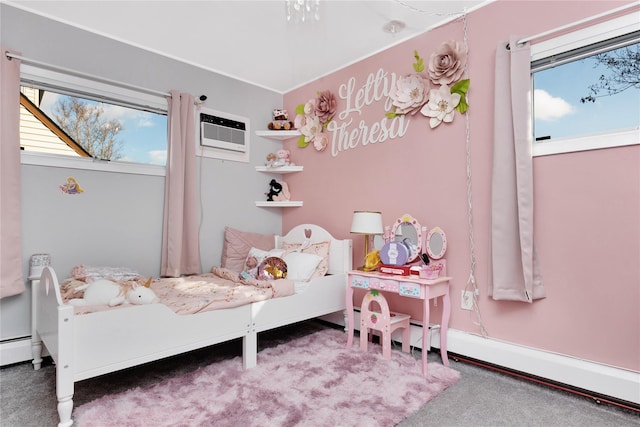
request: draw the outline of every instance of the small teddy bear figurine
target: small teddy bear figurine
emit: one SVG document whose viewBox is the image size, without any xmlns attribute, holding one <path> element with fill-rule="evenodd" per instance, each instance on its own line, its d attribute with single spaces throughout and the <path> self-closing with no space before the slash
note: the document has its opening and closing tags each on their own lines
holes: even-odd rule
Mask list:
<svg viewBox="0 0 640 427">
<path fill-rule="evenodd" d="M 274 109 L 272 114 L 273 120 L 268 123 L 268 129 L 273 130 L 289 130 L 293 128 L 293 123 L 289 121 L 287 111 L 283 109 Z"/>
</svg>

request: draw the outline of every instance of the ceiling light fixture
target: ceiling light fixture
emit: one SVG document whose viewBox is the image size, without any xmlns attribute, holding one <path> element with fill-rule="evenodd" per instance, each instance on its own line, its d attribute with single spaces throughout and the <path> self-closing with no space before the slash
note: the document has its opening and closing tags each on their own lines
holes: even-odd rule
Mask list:
<svg viewBox="0 0 640 427">
<path fill-rule="evenodd" d="M 406 26 L 407 25 L 403 22 L 398 20 L 392 20 L 383 26 L 384 31 L 394 35 L 399 32 L 403 30 Z"/>
<path fill-rule="evenodd" d="M 320 21 L 320 16 L 319 10 L 320 8 L 320 0 L 285 0 L 286 16 L 288 22 L 303 23 L 310 21 Z"/>
</svg>

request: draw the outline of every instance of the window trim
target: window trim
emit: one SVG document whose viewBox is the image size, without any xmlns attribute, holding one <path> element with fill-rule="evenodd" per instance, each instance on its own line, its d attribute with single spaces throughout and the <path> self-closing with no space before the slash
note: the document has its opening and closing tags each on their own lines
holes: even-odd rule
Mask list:
<svg viewBox="0 0 640 427">
<path fill-rule="evenodd" d="M 640 145 L 640 126 L 632 129 L 613 132 L 606 132 L 578 137 L 568 138 L 559 138 L 552 140 L 537 141 L 533 143 L 532 152 L 532 157 L 584 151 L 635 145 Z"/>
<path fill-rule="evenodd" d="M 22 63 L 20 77 L 21 85 L 30 85 L 99 101 L 105 101 L 113 104 L 166 115 L 169 113 L 166 98 L 158 96 L 83 78 Z M 115 161 L 107 161 L 90 158 L 83 158 L 47 153 L 29 152 L 21 151 L 21 164 L 122 173 L 158 176 L 166 176 L 165 166 L 142 163 Z"/>
<path fill-rule="evenodd" d="M 21 151 L 21 165 L 29 165 L 54 167 L 95 171 L 156 176 L 166 176 L 166 170 L 165 166 L 149 164 L 111 161 L 80 157 L 67 156 L 58 154 L 30 152 Z"/>
<path fill-rule="evenodd" d="M 538 43 L 531 44 L 531 63 L 538 62 L 547 58 L 609 39 L 623 36 L 640 30 L 640 23 L 637 19 L 637 11 L 612 19 Z M 548 141 L 532 141 L 532 156 L 540 156 L 576 152 L 599 149 L 636 145 L 640 145 L 640 126 L 629 129 L 625 129 L 576 137 L 558 138 Z M 535 119 L 534 112 L 532 108 L 531 116 L 532 124 Z M 532 69 L 531 79 L 533 83 L 533 74 L 541 68 L 536 70 Z"/>
</svg>

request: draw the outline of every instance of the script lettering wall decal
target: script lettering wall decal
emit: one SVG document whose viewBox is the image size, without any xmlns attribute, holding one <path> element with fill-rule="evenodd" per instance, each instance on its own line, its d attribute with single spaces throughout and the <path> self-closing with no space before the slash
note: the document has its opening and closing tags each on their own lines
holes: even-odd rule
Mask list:
<svg viewBox="0 0 640 427">
<path fill-rule="evenodd" d="M 358 116 L 362 116 L 364 107 L 370 106 L 375 102 L 385 101 L 385 111 L 391 107 L 390 92 L 396 86 L 396 73 L 387 73 L 381 68 L 375 72 L 368 75 L 364 84 L 357 88 L 356 78 L 352 77 L 338 88 L 338 97 L 346 101 L 346 108 L 339 112 L 327 126 L 327 131 L 332 132 L 331 149 L 331 156 L 336 157 L 340 152 L 371 144 L 379 143 L 404 136 L 408 129 L 410 121 L 406 120 L 404 115 L 399 115 L 393 118 L 382 116 L 380 120 L 370 124 L 361 119 L 356 123 Z"/>
</svg>

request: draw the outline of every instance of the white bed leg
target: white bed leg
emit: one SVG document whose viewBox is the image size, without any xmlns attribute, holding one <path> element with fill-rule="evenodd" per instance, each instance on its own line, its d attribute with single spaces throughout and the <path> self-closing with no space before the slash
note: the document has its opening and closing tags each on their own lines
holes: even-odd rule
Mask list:
<svg viewBox="0 0 640 427">
<path fill-rule="evenodd" d="M 36 333 L 32 333 L 31 348 L 33 358 L 32 363 L 35 371 L 41 369 L 41 364 L 43 360 L 42 357 L 42 350 L 43 346 L 42 341 L 39 336 L 36 331 Z"/>
<path fill-rule="evenodd" d="M 57 408 L 60 420 L 58 427 L 70 427 L 73 423 L 71 416 L 72 411 L 73 407 L 73 403 L 72 396 L 63 397 L 58 399 L 58 403 Z"/>
<path fill-rule="evenodd" d="M 243 338 L 243 366 L 245 370 L 253 368 L 257 365 L 257 334 L 254 328 L 251 328 Z"/>
<path fill-rule="evenodd" d="M 32 287 L 31 314 L 31 349 L 33 358 L 32 363 L 35 371 L 41 369 L 42 357 L 42 349 L 43 345 L 42 340 L 37 331 L 37 303 L 40 280 L 33 279 L 29 278 Z"/>
<path fill-rule="evenodd" d="M 344 332 L 348 332 L 348 327 L 349 323 L 348 322 L 348 311 L 346 310 L 345 309 L 343 313 L 344 317 Z"/>
</svg>

